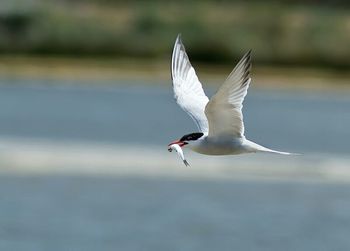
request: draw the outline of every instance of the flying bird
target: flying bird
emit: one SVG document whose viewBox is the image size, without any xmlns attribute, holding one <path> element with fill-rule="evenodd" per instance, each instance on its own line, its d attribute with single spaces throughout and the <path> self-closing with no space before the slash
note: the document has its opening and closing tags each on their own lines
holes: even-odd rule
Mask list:
<svg viewBox="0 0 350 251">
<path fill-rule="evenodd" d="M 246 139 L 242 113 L 243 101 L 247 93 L 248 88 L 251 82 L 250 72 L 251 68 L 251 51 L 247 52 L 238 63 L 222 85 L 213 96 L 209 99 L 206 95 L 198 78 L 195 71 L 190 62 L 179 34 L 173 49 L 171 64 L 171 76 L 173 84 L 174 97 L 178 105 L 193 119 L 197 126 L 199 131 L 187 134 L 183 136 L 178 140 L 171 142 L 168 146 L 169 151 L 174 144 L 184 147 L 188 147 L 192 150 L 199 153 L 209 155 L 233 155 L 246 153 L 265 152 L 288 155 L 292 153 L 273 150 L 265 147 Z"/>
</svg>

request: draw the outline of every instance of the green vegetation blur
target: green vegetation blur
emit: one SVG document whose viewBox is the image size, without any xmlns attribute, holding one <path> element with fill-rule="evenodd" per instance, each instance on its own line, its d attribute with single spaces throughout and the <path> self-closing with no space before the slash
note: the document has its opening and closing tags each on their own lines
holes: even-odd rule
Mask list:
<svg viewBox="0 0 350 251">
<path fill-rule="evenodd" d="M 326 67 L 337 69 L 350 69 L 350 1 L 273 1 L 269 0 L 261 1 L 189 1 L 93 0 L 86 1 L 40 0 L 2 0 L 0 4 L 0 54 L 10 54 L 44 56 L 91 57 L 124 57 L 161 59 L 168 58 L 177 34 L 182 33 L 186 46 L 191 50 L 191 60 L 216 64 L 230 64 L 249 49 L 253 49 L 255 64 L 270 65 Z"/>
</svg>

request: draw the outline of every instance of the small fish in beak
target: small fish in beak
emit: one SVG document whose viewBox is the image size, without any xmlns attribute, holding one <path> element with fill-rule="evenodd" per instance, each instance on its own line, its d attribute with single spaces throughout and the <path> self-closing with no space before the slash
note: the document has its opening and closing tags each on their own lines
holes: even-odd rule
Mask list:
<svg viewBox="0 0 350 251">
<path fill-rule="evenodd" d="M 170 144 L 168 150 L 170 152 L 172 152 L 172 150 L 175 150 L 182 160 L 183 162 L 186 166 L 190 166 L 186 159 L 185 160 L 184 154 L 182 150 L 180 145 L 178 144 Z"/>
</svg>

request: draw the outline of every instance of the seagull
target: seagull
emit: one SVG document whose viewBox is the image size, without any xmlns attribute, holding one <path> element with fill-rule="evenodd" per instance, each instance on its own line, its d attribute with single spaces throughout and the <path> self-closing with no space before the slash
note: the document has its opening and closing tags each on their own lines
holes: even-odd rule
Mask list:
<svg viewBox="0 0 350 251">
<path fill-rule="evenodd" d="M 209 99 L 206 95 L 198 78 L 195 71 L 190 62 L 179 33 L 177 37 L 173 50 L 171 64 L 171 76 L 173 84 L 174 97 L 178 105 L 193 119 L 197 126 L 199 131 L 187 134 L 169 144 L 168 147 L 169 152 L 174 144 L 184 147 L 185 146 L 198 153 L 208 155 L 232 155 L 248 153 L 265 152 L 289 155 L 292 153 L 273 150 L 246 139 L 242 113 L 243 101 L 247 93 L 248 88 L 251 82 L 250 74 L 251 66 L 251 50 L 246 53 L 238 63 L 222 85 L 213 96 Z"/>
</svg>

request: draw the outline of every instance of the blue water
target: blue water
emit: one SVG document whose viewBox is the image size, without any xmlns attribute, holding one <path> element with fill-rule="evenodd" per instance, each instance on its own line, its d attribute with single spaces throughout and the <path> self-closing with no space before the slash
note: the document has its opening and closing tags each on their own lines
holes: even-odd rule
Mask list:
<svg viewBox="0 0 350 251">
<path fill-rule="evenodd" d="M 127 251 L 150 250 L 159 251 L 168 250 L 203 251 L 260 250 L 273 251 L 316 250 L 320 251 L 339 250 L 348 250 L 350 246 L 349 234 L 350 226 L 350 184 L 304 183 L 297 182 L 227 181 L 200 181 L 140 178 L 57 176 L 0 176 L 0 250 L 30 251 L 47 250 L 53 251 L 70 250 L 82 251 L 106 250 L 120 250 Z"/>
<path fill-rule="evenodd" d="M 108 82 L 83 84 L 76 81 L 55 81 L 48 86 L 45 80 L 38 81 L 2 80 L 0 87 L 0 136 L 9 137 L 45 138 L 60 140 L 87 140 L 103 142 L 155 145 L 165 145 L 171 141 L 187 133 L 197 131 L 196 126 L 188 116 L 178 107 L 173 99 L 170 83 L 160 83 L 153 85 L 146 83 L 123 82 L 118 85 L 112 85 Z M 303 152 L 348 154 L 350 150 L 350 111 L 350 97 L 349 93 L 340 94 L 323 92 L 316 93 L 296 91 L 279 91 L 250 89 L 244 104 L 244 117 L 247 137 L 269 147 L 296 152 Z M 213 93 L 214 89 L 210 88 L 209 93 Z"/>
<path fill-rule="evenodd" d="M 89 251 L 100 250 L 107 251 L 112 250 L 135 251 L 145 250 L 160 251 L 262 250 L 271 251 L 350 250 L 350 184 L 346 183 L 298 180 L 298 178 L 280 181 L 269 179 L 192 180 L 187 178 L 156 177 L 105 175 L 57 173 L 26 174 L 0 172 L 0 250 L 33 251 L 48 250 L 52 251 L 73 250 Z M 121 81 L 118 86 L 107 82 L 100 83 L 71 81 L 7 80 L 2 79 L 0 87 L 0 137 L 35 139 L 48 139 L 54 141 L 76 141 L 153 146 L 166 145 L 169 141 L 196 130 L 194 123 L 174 102 L 169 82 L 154 85 Z M 308 153 L 325 153 L 348 154 L 350 150 L 350 98 L 349 94 L 266 90 L 251 89 L 244 104 L 247 137 L 265 145 L 283 150 Z M 11 166 L 4 166 L 0 156 L 0 170 L 11 170 Z M 56 163 L 44 160 L 47 164 L 59 169 Z M 261 164 L 261 169 L 270 164 L 266 162 Z"/>
</svg>

